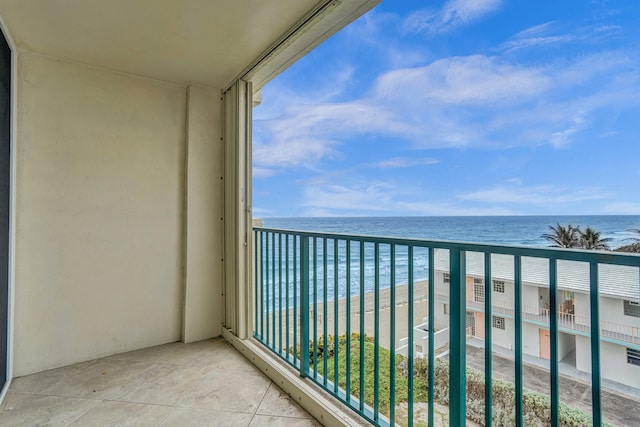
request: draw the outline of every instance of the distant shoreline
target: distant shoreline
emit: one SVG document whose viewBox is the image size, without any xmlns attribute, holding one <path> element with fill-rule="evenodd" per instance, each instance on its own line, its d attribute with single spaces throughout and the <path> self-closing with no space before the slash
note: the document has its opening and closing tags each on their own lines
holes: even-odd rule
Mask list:
<svg viewBox="0 0 640 427">
<path fill-rule="evenodd" d="M 281 217 L 261 218 L 265 228 L 269 228 L 318 232 L 329 232 L 345 234 L 470 242 L 538 247 L 549 247 L 548 241 L 541 236 L 549 231 L 548 227 L 559 223 L 565 225 L 569 224 L 583 228 L 589 227 L 601 233 L 602 237 L 613 239 L 609 242 L 612 249 L 629 244 L 629 238 L 636 237 L 629 229 L 640 229 L 640 215 L 506 215 L 504 216 L 414 216 L 346 217 Z"/>
</svg>

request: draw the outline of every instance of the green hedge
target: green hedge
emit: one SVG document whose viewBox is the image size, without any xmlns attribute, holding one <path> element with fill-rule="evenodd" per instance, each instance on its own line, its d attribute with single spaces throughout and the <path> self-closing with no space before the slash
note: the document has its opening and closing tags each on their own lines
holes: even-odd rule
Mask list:
<svg viewBox="0 0 640 427">
<path fill-rule="evenodd" d="M 351 359 L 351 394 L 358 397 L 360 393 L 360 336 L 354 332 L 349 339 L 344 335 L 338 337 L 338 375 L 340 388 L 346 388 L 346 347 L 350 345 Z M 493 414 L 493 426 L 515 425 L 515 384 L 502 380 L 492 380 Z M 471 368 L 466 369 L 466 394 L 467 418 L 484 426 L 484 372 Z M 524 422 L 526 426 L 546 426 L 550 424 L 550 400 L 548 396 L 525 389 L 523 395 Z M 387 349 L 379 347 L 380 366 L 379 371 L 379 405 L 381 413 L 389 416 L 391 355 Z M 374 403 L 374 338 L 364 335 L 364 401 L 372 407 Z M 440 405 L 449 406 L 449 361 L 442 359 L 436 359 L 434 369 L 434 401 Z M 408 360 L 400 355 L 396 355 L 393 364 L 396 376 L 395 393 L 396 405 L 408 400 Z M 414 402 L 428 402 L 428 366 L 427 359 L 415 359 L 414 364 Z M 591 416 L 579 410 L 560 403 L 560 426 L 567 427 L 592 425 Z M 318 343 L 318 374 L 323 374 L 324 351 L 327 353 L 327 374 L 329 381 L 334 378 L 334 358 L 336 347 L 334 337 L 328 336 L 326 346 L 321 337 Z M 308 349 L 312 366 L 314 361 L 313 346 L 311 342 Z M 295 352 L 299 357 L 299 347 Z M 397 420 L 401 425 L 403 420 Z"/>
</svg>

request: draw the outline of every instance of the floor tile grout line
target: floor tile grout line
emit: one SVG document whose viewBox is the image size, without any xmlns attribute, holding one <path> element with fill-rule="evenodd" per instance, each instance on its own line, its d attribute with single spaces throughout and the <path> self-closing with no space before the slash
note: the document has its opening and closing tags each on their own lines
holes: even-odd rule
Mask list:
<svg viewBox="0 0 640 427">
<path fill-rule="evenodd" d="M 157 427 L 161 427 L 162 425 L 166 423 L 166 422 L 169 418 L 178 408 L 177 406 L 173 406 L 171 411 L 158 423 Z"/>
<path fill-rule="evenodd" d="M 95 408 L 101 404 L 104 401 L 100 400 L 96 404 L 80 415 L 68 424 L 69 425 L 70 425 L 76 422 L 81 418 L 86 415 Z M 97 400 L 96 398 L 95 400 Z"/>
<path fill-rule="evenodd" d="M 260 401 L 256 408 L 256 410 L 254 413 L 256 416 L 261 406 L 269 392 L 274 385 L 276 385 L 271 380 L 268 388 L 267 386 L 267 390 L 266 390 L 264 395 Z"/>
<path fill-rule="evenodd" d="M 197 410 L 211 412 L 224 412 L 238 414 L 251 415 L 255 415 L 255 412 L 246 412 L 227 409 L 213 409 L 200 407 L 190 406 L 176 406 L 176 408 L 193 410 Z"/>
<path fill-rule="evenodd" d="M 199 381 L 195 382 L 193 386 L 187 391 L 186 391 L 182 397 L 176 405 L 176 407 L 183 407 L 181 405 L 187 397 L 203 383 L 210 373 L 211 372 L 207 372 Z"/>
<path fill-rule="evenodd" d="M 111 399 L 113 398 L 105 399 L 107 398 L 101 400 L 104 402 L 125 403 L 133 404 L 138 405 L 157 406 L 162 407 L 169 407 L 176 408 L 179 406 L 171 404 L 153 403 L 127 400 Z"/>
<path fill-rule="evenodd" d="M 101 399 L 96 399 L 77 397 L 62 396 L 58 395 L 46 394 L 39 394 L 19 392 L 12 392 L 12 394 L 21 394 L 29 396 L 47 397 L 51 397 L 67 399 L 76 399 L 87 400 L 97 402 L 89 408 L 84 412 L 79 414 L 76 418 L 69 422 L 67 425 L 70 425 L 77 421 L 98 406 L 105 400 Z M 9 412 L 5 407 L 4 410 L 0 411 L 0 417 L 3 412 Z"/>
<path fill-rule="evenodd" d="M 303 408 L 289 395 L 282 390 L 275 382 L 271 381 L 270 385 L 265 395 L 258 406 L 255 415 L 275 417 L 281 418 L 296 419 L 302 419 L 307 420 L 318 421 Z M 263 413 L 259 414 L 258 412 L 262 403 L 266 397 L 269 391 L 273 387 L 275 387 L 276 391 L 284 395 L 290 405 L 295 406 L 299 408 L 308 415 L 305 417 L 293 416 L 283 415 L 267 414 Z"/>
<path fill-rule="evenodd" d="M 59 394 L 45 393 L 28 392 L 20 391 L 11 391 L 12 394 L 20 394 L 33 396 L 54 397 L 64 398 L 71 399 L 78 399 L 89 400 L 102 401 L 106 399 L 102 398 L 96 398 L 80 396 L 72 396 Z"/>
</svg>

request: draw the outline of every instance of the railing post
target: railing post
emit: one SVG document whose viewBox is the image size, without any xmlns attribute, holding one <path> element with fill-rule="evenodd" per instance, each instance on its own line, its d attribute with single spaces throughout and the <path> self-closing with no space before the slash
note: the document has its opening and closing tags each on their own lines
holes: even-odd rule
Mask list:
<svg viewBox="0 0 640 427">
<path fill-rule="evenodd" d="M 428 301 L 429 306 L 428 313 L 428 343 L 429 347 L 428 358 L 428 388 L 429 392 L 428 405 L 428 426 L 434 426 L 434 401 L 435 397 L 434 393 L 435 385 L 435 345 L 434 341 L 435 335 L 435 300 L 434 296 L 435 290 L 435 247 L 429 247 L 428 276 L 428 284 L 429 288 Z M 413 301 L 410 302 L 413 306 Z"/>
<path fill-rule="evenodd" d="M 308 376 L 310 362 L 309 351 L 309 293 L 310 289 L 309 282 L 309 236 L 301 236 L 301 252 L 300 261 L 301 305 L 300 310 L 301 324 L 300 361 L 301 359 L 300 370 L 300 374 L 303 378 Z"/>
<path fill-rule="evenodd" d="M 516 427 L 520 427 L 524 426 L 523 391 L 523 369 L 522 346 L 522 272 L 521 257 L 517 254 L 514 258 L 514 310 L 515 356 L 515 418 L 515 423 Z"/>
<path fill-rule="evenodd" d="M 558 344 L 558 328 L 559 326 L 557 314 L 558 305 L 557 296 L 557 259 L 549 259 L 549 290 L 550 312 L 549 324 L 550 328 L 550 386 L 551 416 L 550 423 L 551 427 L 555 427 L 559 426 L 559 377 Z M 561 314 L 560 316 L 564 323 L 564 319 Z"/>
<path fill-rule="evenodd" d="M 493 286 L 491 270 L 491 253 L 486 252 L 484 255 L 485 289 L 485 304 L 484 308 L 485 316 L 484 323 L 485 347 L 485 426 L 493 426 L 493 418 L 492 409 L 493 403 L 492 380 L 493 376 L 492 369 L 492 305 L 492 294 Z"/>
<path fill-rule="evenodd" d="M 407 298 L 408 304 L 408 338 L 407 344 L 408 372 L 408 427 L 413 427 L 414 423 L 414 366 L 415 350 L 414 327 L 414 247 L 410 245 L 408 247 L 408 294 Z"/>
<path fill-rule="evenodd" d="M 592 407 L 593 425 L 596 426 L 602 425 L 601 379 L 600 374 L 600 356 L 599 305 L 598 264 L 595 262 L 590 262 L 590 302 L 591 322 L 590 326 L 591 332 L 591 354 L 592 386 Z"/>
<path fill-rule="evenodd" d="M 451 309 L 450 328 L 451 349 L 450 356 L 450 426 L 461 426 L 466 425 L 466 302 L 466 252 L 458 249 L 450 249 L 450 305 Z"/>
</svg>

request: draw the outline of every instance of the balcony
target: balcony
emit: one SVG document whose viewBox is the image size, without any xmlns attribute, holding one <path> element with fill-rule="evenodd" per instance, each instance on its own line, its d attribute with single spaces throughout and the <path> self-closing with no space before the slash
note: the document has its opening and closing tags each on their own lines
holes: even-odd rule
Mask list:
<svg viewBox="0 0 640 427">
<path fill-rule="evenodd" d="M 640 327 L 624 323 L 601 320 L 599 333 L 601 338 L 612 342 L 619 343 L 628 344 L 632 346 L 640 346 Z M 588 336 L 590 331 L 590 319 L 586 316 L 580 316 L 570 312 L 560 311 L 556 311 L 559 330 L 576 333 Z M 523 321 L 548 325 L 549 323 L 551 314 L 549 309 L 523 304 Z M 504 301 L 499 301 L 492 304 L 492 312 L 513 318 L 514 314 L 514 310 L 512 305 Z M 484 303 L 473 300 L 467 299 L 467 308 L 479 311 L 484 311 Z M 448 289 L 436 286 L 436 298 L 441 301 L 448 301 Z"/>
<path fill-rule="evenodd" d="M 18 378 L 13 381 L 7 397 L 0 408 L 0 425 L 9 426 L 54 425 L 79 425 L 191 426 L 202 425 L 249 426 L 275 425 L 318 426 L 317 422 L 303 410 L 224 339 L 214 339 L 191 344 L 173 343 L 116 355 Z"/>
<path fill-rule="evenodd" d="M 521 425 L 531 422 L 555 426 L 578 419 L 578 425 L 637 425 L 638 394 L 625 394 L 611 389 L 603 374 L 614 362 L 600 344 L 609 339 L 634 346 L 638 331 L 603 319 L 599 289 L 603 276 L 619 266 L 633 269 L 638 278 L 639 256 L 610 253 L 408 239 L 400 239 L 339 234 L 302 232 L 255 227 L 253 337 L 302 377 L 304 382 L 316 385 L 374 425 L 412 425 L 420 423 L 462 425 L 469 421 L 491 426 L 494 422 Z M 467 293 L 467 258 L 471 254 L 482 257 L 484 283 L 492 283 L 493 254 L 510 258 L 515 287 L 512 301 L 502 302 L 487 292 L 482 302 L 473 301 Z M 561 311 L 557 300 L 559 275 L 565 262 L 580 263 L 588 274 L 589 315 L 584 318 Z M 522 292 L 524 258 L 547 264 L 550 309 L 540 310 L 524 303 Z M 562 331 L 571 331 L 584 337 L 587 348 L 588 371 L 572 377 L 559 362 L 565 355 Z M 522 328 L 528 323 L 549 332 L 549 360 L 534 359 L 523 350 L 530 339 Z M 467 309 L 484 312 L 482 347 L 471 345 L 473 330 L 467 323 Z M 448 287 L 436 286 L 435 259 L 444 255 L 448 258 L 450 281 Z M 512 318 L 512 331 L 502 323 L 492 324 L 494 314 Z M 511 343 L 509 351 L 496 352 L 496 343 L 507 335 Z M 442 330 L 448 330 L 448 345 L 436 347 Z M 506 398 L 515 409 L 511 415 L 505 415 L 501 403 Z M 446 303 L 444 314 L 436 311 L 436 303 Z M 532 400 L 539 404 L 533 421 Z M 582 390 L 575 398 L 566 389 Z M 631 375 L 640 375 L 629 361 Z"/>
</svg>

